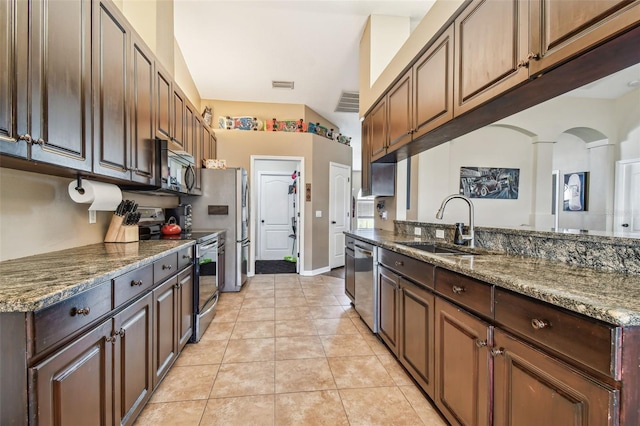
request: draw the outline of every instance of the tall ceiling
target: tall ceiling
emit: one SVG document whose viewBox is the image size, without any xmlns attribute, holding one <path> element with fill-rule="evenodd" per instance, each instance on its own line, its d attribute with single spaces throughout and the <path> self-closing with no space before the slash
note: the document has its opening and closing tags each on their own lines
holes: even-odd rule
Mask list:
<svg viewBox="0 0 640 426">
<path fill-rule="evenodd" d="M 201 97 L 205 99 L 213 99 L 260 102 L 305 104 L 339 127 L 342 133 L 353 137 L 354 166 L 359 165 L 360 127 L 358 113 L 334 112 L 342 92 L 359 92 L 358 71 L 359 42 L 369 14 L 409 17 L 412 30 L 432 5 L 434 1 L 374 1 L 356 0 L 348 1 L 326 0 L 253 1 L 235 0 L 174 0 L 174 24 L 175 36 Z M 294 89 L 272 89 L 272 80 L 294 81 Z"/>
</svg>

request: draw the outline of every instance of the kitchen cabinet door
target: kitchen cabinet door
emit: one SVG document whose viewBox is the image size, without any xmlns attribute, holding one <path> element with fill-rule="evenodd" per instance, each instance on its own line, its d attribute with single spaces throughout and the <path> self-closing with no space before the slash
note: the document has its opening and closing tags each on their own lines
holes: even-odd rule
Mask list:
<svg viewBox="0 0 640 426">
<path fill-rule="evenodd" d="M 26 115 L 27 89 L 26 72 L 28 64 L 27 53 L 27 40 L 28 34 L 26 30 L 27 25 L 18 25 L 19 19 L 26 22 L 28 2 L 13 0 L 0 2 L 0 63 L 4 64 L 0 69 L 0 153 L 26 158 L 28 153 L 28 145 L 25 140 L 27 131 L 26 126 Z M 18 111 L 22 112 L 22 123 L 21 127 L 22 139 L 18 132 Z"/>
<path fill-rule="evenodd" d="M 529 51 L 528 3 L 517 0 L 474 0 L 455 21 L 455 55 L 456 59 L 454 91 L 455 97 L 454 114 L 458 116 L 496 97 L 511 88 L 527 80 L 529 76 L 527 68 L 519 65 L 526 58 Z"/>
<path fill-rule="evenodd" d="M 171 123 L 171 107 L 173 99 L 172 94 L 172 80 L 167 71 L 162 66 L 159 61 L 156 60 L 156 90 L 155 94 L 156 98 L 156 136 L 161 139 L 171 140 L 172 135 L 170 127 Z"/>
<path fill-rule="evenodd" d="M 114 423 L 118 425 L 131 425 L 150 397 L 153 388 L 152 357 L 153 316 L 152 311 L 153 302 L 151 293 L 149 293 L 125 309 L 114 317 L 114 335 L 118 335 L 114 347 Z"/>
<path fill-rule="evenodd" d="M 176 358 L 179 352 L 178 347 L 177 330 L 178 324 L 177 311 L 177 275 L 155 288 L 153 292 L 153 310 L 154 314 L 153 339 L 153 386 L 156 387 L 169 370 Z"/>
<path fill-rule="evenodd" d="M 31 395 L 32 406 L 30 424 L 43 426 L 80 424 L 91 425 L 111 425 L 113 404 L 112 382 L 113 376 L 113 351 L 112 322 L 110 318 L 85 335 L 30 369 L 30 381 L 35 391 Z"/>
<path fill-rule="evenodd" d="M 436 296 L 435 306 L 436 318 L 435 322 L 436 372 L 435 403 L 450 423 L 468 425 L 490 425 L 491 359 L 488 347 L 490 347 L 493 327 L 470 314 Z"/>
<path fill-rule="evenodd" d="M 201 121 L 203 131 L 202 146 L 202 155 L 201 159 L 204 160 L 214 158 L 212 157 L 211 146 L 212 139 L 211 136 L 211 132 L 207 126 Z"/>
<path fill-rule="evenodd" d="M 178 329 L 178 346 L 180 351 L 186 345 L 192 336 L 193 332 L 194 312 L 194 295 L 193 268 L 189 267 L 178 275 L 178 292 L 177 297 L 179 310 L 178 315 L 179 320 Z"/>
<path fill-rule="evenodd" d="M 435 296 L 428 291 L 400 277 L 399 283 L 401 288 L 400 297 L 400 316 L 399 323 L 400 335 L 399 360 L 428 395 L 433 398 L 435 387 Z"/>
<path fill-rule="evenodd" d="M 372 195 L 371 190 L 371 155 L 370 138 L 371 116 L 366 114 L 361 126 L 361 188 L 362 196 L 367 196 Z"/>
<path fill-rule="evenodd" d="M 131 31 L 125 19 L 114 4 L 102 1 L 95 1 L 93 25 L 93 38 L 95 45 L 93 49 L 93 73 L 94 123 L 93 134 L 94 138 L 93 171 L 98 174 L 127 180 L 131 178 L 130 168 L 131 158 L 131 143 L 129 123 L 129 96 L 130 43 Z"/>
<path fill-rule="evenodd" d="M 452 24 L 415 63 L 413 67 L 413 138 L 415 139 L 443 124 L 453 118 L 453 62 L 454 28 Z"/>
<path fill-rule="evenodd" d="M 533 55 L 528 64 L 530 74 L 537 74 L 570 59 L 602 42 L 611 38 L 625 30 L 637 25 L 640 20 L 640 1 L 636 0 L 565 1 L 539 0 L 531 0 L 530 4 L 531 34 L 531 47 Z"/>
<path fill-rule="evenodd" d="M 494 367 L 494 425 L 534 426 L 546 424 L 570 425 L 617 425 L 617 408 L 619 404 L 619 392 L 594 378 L 584 375 L 573 368 L 525 344 L 521 341 L 496 328 L 494 339 L 493 357 Z"/>
<path fill-rule="evenodd" d="M 399 278 L 396 274 L 379 265 L 378 270 L 379 319 L 379 335 L 393 353 L 398 355 L 399 319 L 399 287 L 398 282 Z"/>
<path fill-rule="evenodd" d="M 374 161 L 385 155 L 388 144 L 387 123 L 387 105 L 386 98 L 382 98 L 370 113 L 370 122 L 371 124 L 369 130 L 370 160 Z"/>
<path fill-rule="evenodd" d="M 132 54 L 132 92 L 130 113 L 131 117 L 131 150 L 132 170 L 131 181 L 149 184 L 154 183 L 156 174 L 155 165 L 156 146 L 154 125 L 155 109 L 153 88 L 155 75 L 153 54 L 137 35 L 133 33 Z"/>
<path fill-rule="evenodd" d="M 33 141 L 31 145 L 31 159 L 37 161 L 85 171 L 92 171 L 92 132 L 91 128 L 92 118 L 91 75 L 92 45 L 91 21 L 92 1 L 63 1 L 43 0 L 30 2 L 30 31 L 29 35 L 30 49 L 30 98 L 29 111 L 31 118 L 29 132 Z"/>
<path fill-rule="evenodd" d="M 396 149 L 406 144 L 411 141 L 413 132 L 412 123 L 412 72 L 410 69 L 390 90 L 387 96 L 388 114 L 387 120 L 388 132 L 388 152 Z"/>
<path fill-rule="evenodd" d="M 194 189 L 199 191 L 201 188 L 201 182 L 200 171 L 202 167 L 203 152 L 204 146 L 203 148 L 205 134 L 204 129 L 204 123 L 197 113 L 194 116 L 195 120 L 194 125 L 194 150 L 193 155 L 195 164 L 196 172 L 196 181 Z"/>
<path fill-rule="evenodd" d="M 194 114 L 195 109 L 192 104 L 187 101 L 185 105 L 184 130 L 184 150 L 194 157 L 194 123 L 195 121 Z"/>
<path fill-rule="evenodd" d="M 177 84 L 173 83 L 172 106 L 171 120 L 172 138 L 175 150 L 184 150 L 184 131 L 185 109 L 185 96 Z"/>
</svg>

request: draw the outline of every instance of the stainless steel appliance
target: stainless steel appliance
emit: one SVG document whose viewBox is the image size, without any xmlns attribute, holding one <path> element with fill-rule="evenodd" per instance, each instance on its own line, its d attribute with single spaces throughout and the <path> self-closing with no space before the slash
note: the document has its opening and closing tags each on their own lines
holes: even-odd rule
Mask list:
<svg viewBox="0 0 640 426">
<path fill-rule="evenodd" d="M 377 294 L 377 252 L 373 245 L 356 240 L 354 245 L 355 263 L 355 308 L 362 319 L 374 333 L 378 333 Z"/>
<path fill-rule="evenodd" d="M 190 340 L 192 342 L 198 342 L 215 316 L 217 303 L 219 296 L 219 286 L 224 282 L 225 260 L 225 231 L 221 229 L 196 232 L 184 232 L 178 235 L 161 235 L 161 226 L 166 222 L 166 217 L 162 208 L 152 207 L 137 207 L 142 216 L 138 224 L 140 240 L 165 239 L 186 239 L 195 241 L 193 265 L 194 269 L 193 277 L 194 313 L 193 326 L 194 332 Z"/>
<path fill-rule="evenodd" d="M 249 209 L 249 193 L 246 169 L 241 168 L 230 168 L 226 169 L 201 169 L 201 196 L 180 196 L 180 202 L 192 204 L 192 225 L 194 230 L 215 229 L 226 229 L 226 254 L 224 283 L 219 290 L 223 292 L 238 292 L 247 279 L 250 241 L 248 237 Z"/>
<path fill-rule="evenodd" d="M 174 151 L 169 148 L 167 140 L 160 139 L 156 139 L 156 167 L 158 171 L 156 181 L 156 187 L 167 192 L 180 193 L 193 193 L 196 181 L 196 171 L 194 159 L 190 154 L 184 151 Z"/>
</svg>

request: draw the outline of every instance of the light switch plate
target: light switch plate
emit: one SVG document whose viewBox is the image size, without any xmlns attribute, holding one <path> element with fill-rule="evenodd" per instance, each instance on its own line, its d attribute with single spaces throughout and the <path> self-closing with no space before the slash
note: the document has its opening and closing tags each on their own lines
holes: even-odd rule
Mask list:
<svg viewBox="0 0 640 426">
<path fill-rule="evenodd" d="M 414 234 L 417 236 L 421 236 L 421 228 L 417 227 L 415 227 L 414 230 Z"/>
<path fill-rule="evenodd" d="M 96 210 L 88 210 L 89 212 L 89 224 L 95 224 L 97 219 L 96 218 Z"/>
<path fill-rule="evenodd" d="M 322 216 L 322 211 L 315 211 L 315 215 L 317 218 L 321 218 Z"/>
<path fill-rule="evenodd" d="M 436 229 L 436 238 L 443 238 L 445 237 L 444 232 L 444 230 L 442 230 L 438 229 L 437 231 Z"/>
</svg>

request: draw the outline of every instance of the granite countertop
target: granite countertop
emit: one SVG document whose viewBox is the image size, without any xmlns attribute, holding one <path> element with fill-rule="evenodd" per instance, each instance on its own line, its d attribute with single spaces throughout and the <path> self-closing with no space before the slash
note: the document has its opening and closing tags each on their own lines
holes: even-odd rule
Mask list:
<svg viewBox="0 0 640 426">
<path fill-rule="evenodd" d="M 360 230 L 345 233 L 371 243 L 495 285 L 611 324 L 625 326 L 640 326 L 640 276 L 569 265 L 563 262 L 530 257 L 506 255 L 481 249 L 469 249 L 470 254 L 460 255 L 440 255 L 419 250 L 397 243 L 418 242 L 434 242 L 423 238 L 396 234 L 390 231 L 376 230 Z M 439 245 L 455 247 L 463 250 L 467 249 L 438 241 Z"/>
<path fill-rule="evenodd" d="M 89 289 L 129 271 L 152 263 L 173 251 L 195 244 L 193 240 L 157 240 L 128 243 L 101 243 L 26 257 L 0 262 L 0 312 L 27 312 L 39 310 L 80 292 Z"/>
</svg>

